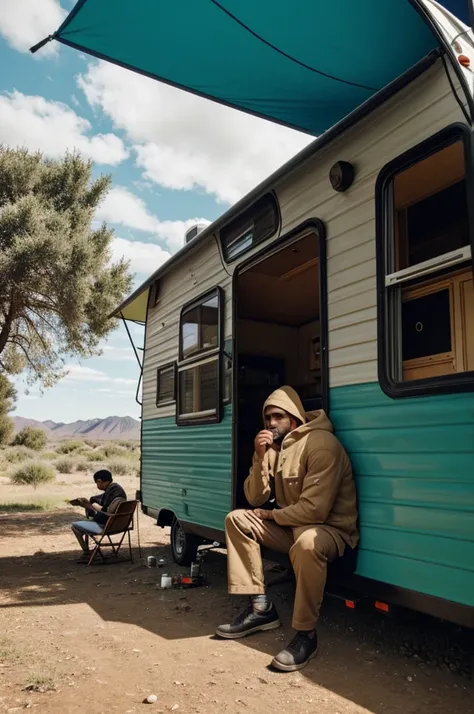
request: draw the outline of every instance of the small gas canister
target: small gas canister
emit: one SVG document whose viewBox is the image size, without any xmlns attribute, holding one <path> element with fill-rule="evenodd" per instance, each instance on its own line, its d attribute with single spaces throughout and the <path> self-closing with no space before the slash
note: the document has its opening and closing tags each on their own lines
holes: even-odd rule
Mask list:
<svg viewBox="0 0 474 714">
<path fill-rule="evenodd" d="M 167 589 L 172 587 L 172 577 L 166 574 L 162 574 L 161 579 L 161 588 L 163 589 Z"/>
</svg>

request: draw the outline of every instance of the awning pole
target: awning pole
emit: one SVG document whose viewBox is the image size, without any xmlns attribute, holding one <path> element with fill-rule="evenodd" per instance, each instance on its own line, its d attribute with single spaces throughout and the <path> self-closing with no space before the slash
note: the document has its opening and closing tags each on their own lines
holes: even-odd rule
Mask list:
<svg viewBox="0 0 474 714">
<path fill-rule="evenodd" d="M 48 36 L 30 48 L 30 53 L 34 54 L 44 46 L 48 43 L 56 38 L 56 34 L 55 33 L 53 34 Z"/>
<path fill-rule="evenodd" d="M 122 320 L 126 330 L 131 344 L 135 354 L 138 363 L 141 370 L 143 370 L 143 366 L 139 356 L 132 337 L 130 332 L 126 321 L 123 315 L 123 313 L 120 313 L 121 317 Z"/>
</svg>

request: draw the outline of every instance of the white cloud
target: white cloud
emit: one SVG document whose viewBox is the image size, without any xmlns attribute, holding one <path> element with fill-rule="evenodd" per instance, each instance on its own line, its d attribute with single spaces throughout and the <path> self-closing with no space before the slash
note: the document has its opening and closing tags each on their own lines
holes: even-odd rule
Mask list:
<svg viewBox="0 0 474 714">
<path fill-rule="evenodd" d="M 168 188 L 177 189 L 189 189 L 200 187 L 221 201 L 234 202 L 308 143 L 311 139 L 306 135 L 208 101 L 107 63 L 99 62 L 89 65 L 87 72 L 78 78 L 78 83 L 92 107 L 101 107 L 118 128 L 125 130 L 136 151 L 137 163 L 144 171 L 144 177 Z"/>
<path fill-rule="evenodd" d="M 62 382 L 76 383 L 79 382 L 85 383 L 90 382 L 94 383 L 97 382 L 108 383 L 112 385 L 132 385 L 136 386 L 138 380 L 134 378 L 112 377 L 104 372 L 77 364 L 67 364 L 64 369 L 67 373 Z"/>
<path fill-rule="evenodd" d="M 89 121 L 78 115 L 69 107 L 63 103 L 47 100 L 43 97 L 25 95 L 17 91 L 0 96 L 0 141 L 10 146 L 25 146 L 31 150 L 39 150 L 52 159 L 63 155 L 66 149 L 77 149 L 85 156 L 100 164 L 116 165 L 128 157 L 128 152 L 120 138 L 113 133 L 105 134 L 87 135 L 91 128 Z"/>
<path fill-rule="evenodd" d="M 117 260 L 123 257 L 127 260 L 130 260 L 130 268 L 131 272 L 149 276 L 171 257 L 171 254 L 156 244 L 136 241 L 131 241 L 118 237 L 113 239 L 111 247 L 112 249 L 112 259 Z"/>
<path fill-rule="evenodd" d="M 125 398 L 132 398 L 135 394 L 135 390 L 125 390 L 110 388 L 103 388 L 99 389 L 95 389 L 91 391 L 98 393 L 105 394 L 107 398 L 112 398 L 116 397 Z"/>
<path fill-rule="evenodd" d="M 202 218 L 194 218 L 183 221 L 161 221 L 157 231 L 157 236 L 166 242 L 173 254 L 184 245 L 184 239 L 186 231 L 192 226 L 198 223 L 206 225 L 206 226 L 210 224 L 209 220 Z"/>
<path fill-rule="evenodd" d="M 75 382 L 108 381 L 110 378 L 103 372 L 91 368 L 76 364 L 67 364 L 64 368 L 67 373 L 62 382 Z"/>
<path fill-rule="evenodd" d="M 10 45 L 15 49 L 26 53 L 29 48 L 57 30 L 66 15 L 66 11 L 62 8 L 57 0 L 0 0 L 0 32 Z M 39 57 L 50 56 L 58 51 L 58 42 L 49 42 L 34 56 Z"/>
<path fill-rule="evenodd" d="M 124 187 L 117 186 L 111 189 L 102 203 L 99 207 L 96 214 L 97 219 L 120 224 L 130 228 L 151 233 L 155 233 L 160 225 L 158 219 L 149 212 L 144 201 Z"/>
<path fill-rule="evenodd" d="M 118 224 L 133 229 L 153 234 L 159 239 L 164 241 L 172 253 L 182 247 L 186 230 L 196 223 L 210 224 L 209 220 L 197 217 L 181 221 L 161 221 L 149 211 L 144 201 L 124 187 L 119 186 L 112 188 L 96 212 L 96 219 Z M 133 250 L 129 256 L 136 265 L 135 271 L 150 273 L 149 266 L 143 270 L 137 265 L 144 265 L 147 253 L 153 246 L 147 243 L 139 244 L 132 242 Z M 165 261 L 171 255 L 162 250 L 162 255 L 154 258 L 160 260 L 156 267 Z M 140 248 L 140 246 L 147 246 L 147 250 Z"/>
<path fill-rule="evenodd" d="M 105 359 L 111 361 L 131 361 L 136 362 L 136 358 L 133 351 L 132 347 L 122 347 L 111 345 L 106 344 L 101 347 L 103 351 L 102 359 Z"/>
</svg>

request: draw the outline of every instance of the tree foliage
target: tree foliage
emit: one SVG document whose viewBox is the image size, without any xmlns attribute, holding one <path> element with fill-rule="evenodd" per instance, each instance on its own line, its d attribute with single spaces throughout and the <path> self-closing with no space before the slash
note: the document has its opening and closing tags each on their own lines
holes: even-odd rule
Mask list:
<svg viewBox="0 0 474 714">
<path fill-rule="evenodd" d="M 13 442 L 15 446 L 23 446 L 36 451 L 40 451 L 45 448 L 47 441 L 47 435 L 43 429 L 30 426 L 24 426 L 17 434 Z"/>
<path fill-rule="evenodd" d="M 13 375 L 25 371 L 29 384 L 38 381 L 44 386 L 52 386 L 64 373 L 63 368 L 67 358 L 74 356 L 84 358 L 100 354 L 98 344 L 117 324 L 107 317 L 132 285 L 127 263 L 123 260 L 111 264 L 111 244 L 114 234 L 105 224 L 95 227 L 92 222 L 96 209 L 109 190 L 111 177 L 103 176 L 92 180 L 92 162 L 83 160 L 78 153 L 68 153 L 60 160 L 45 159 L 40 153 L 31 153 L 25 149 L 11 149 L 0 147 L 0 370 Z"/>
<path fill-rule="evenodd" d="M 0 374 L 0 445 L 5 445 L 9 443 L 13 435 L 14 427 L 13 421 L 8 417 L 8 413 L 13 409 L 16 398 L 16 392 L 14 388 L 7 378 L 4 375 Z"/>
</svg>

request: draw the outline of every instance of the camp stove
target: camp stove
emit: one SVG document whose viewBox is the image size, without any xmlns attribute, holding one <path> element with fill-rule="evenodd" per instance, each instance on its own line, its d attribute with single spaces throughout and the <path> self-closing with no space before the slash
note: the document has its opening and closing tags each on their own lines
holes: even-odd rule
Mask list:
<svg viewBox="0 0 474 714">
<path fill-rule="evenodd" d="M 191 563 L 190 571 L 189 575 L 181 574 L 173 577 L 172 582 L 172 587 L 183 588 L 188 588 L 201 586 L 205 584 L 205 579 L 202 572 L 203 553 L 198 551 L 196 556 L 196 560 Z"/>
</svg>

